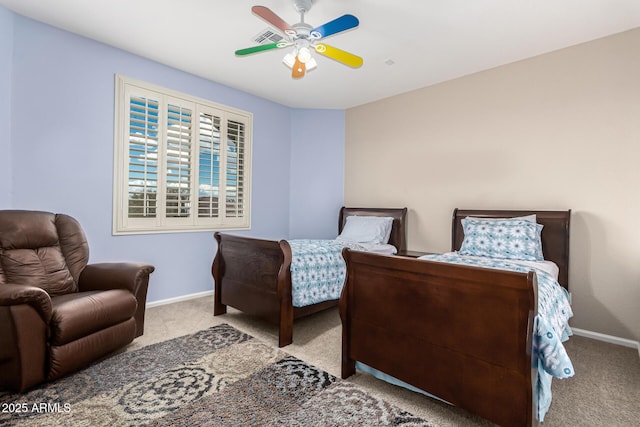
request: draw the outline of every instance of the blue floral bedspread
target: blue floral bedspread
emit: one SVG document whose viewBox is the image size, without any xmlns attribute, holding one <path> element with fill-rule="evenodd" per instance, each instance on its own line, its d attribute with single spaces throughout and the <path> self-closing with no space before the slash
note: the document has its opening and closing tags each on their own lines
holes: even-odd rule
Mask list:
<svg viewBox="0 0 640 427">
<path fill-rule="evenodd" d="M 569 294 L 550 274 L 538 268 L 519 265 L 508 261 L 489 258 L 459 256 L 454 253 L 445 254 L 427 255 L 419 258 L 435 261 L 522 272 L 535 271 L 538 283 L 538 313 L 534 327 L 534 355 L 538 361 L 538 419 L 541 423 L 551 403 L 551 376 L 558 378 L 567 378 L 574 375 L 574 369 L 572 363 L 567 354 L 563 344 L 572 334 L 568 321 L 573 314 L 571 309 Z"/>
<path fill-rule="evenodd" d="M 343 241 L 327 240 L 294 239 L 288 241 L 292 251 L 292 261 L 290 269 L 292 278 L 292 298 L 294 307 L 302 307 L 321 302 L 339 298 L 344 284 L 346 269 L 346 265 L 341 253 L 344 247 L 349 247 L 353 249 L 361 249 L 360 245 Z"/>
</svg>

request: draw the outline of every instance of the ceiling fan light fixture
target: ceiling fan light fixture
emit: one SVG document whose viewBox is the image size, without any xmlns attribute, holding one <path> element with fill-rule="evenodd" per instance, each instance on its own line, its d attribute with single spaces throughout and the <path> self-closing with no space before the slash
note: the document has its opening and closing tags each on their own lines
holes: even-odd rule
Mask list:
<svg viewBox="0 0 640 427">
<path fill-rule="evenodd" d="M 285 55 L 283 59 L 283 63 L 290 69 L 292 69 L 295 62 L 295 52 L 293 53 L 289 53 Z"/>
<path fill-rule="evenodd" d="M 298 50 L 298 57 L 301 62 L 306 63 L 310 60 L 312 59 L 310 50 L 306 47 L 303 47 Z"/>
<path fill-rule="evenodd" d="M 307 71 L 310 71 L 316 68 L 317 66 L 317 65 L 316 61 L 312 58 L 311 58 L 305 63 Z"/>
<path fill-rule="evenodd" d="M 296 53 L 294 50 L 294 52 L 286 54 L 283 59 L 283 63 L 290 69 L 292 69 L 295 63 Z M 306 67 L 306 71 L 311 71 L 317 67 L 317 63 L 313 57 L 309 57 L 306 62 L 300 57 L 298 52 L 298 58 L 300 62 L 305 63 Z"/>
</svg>

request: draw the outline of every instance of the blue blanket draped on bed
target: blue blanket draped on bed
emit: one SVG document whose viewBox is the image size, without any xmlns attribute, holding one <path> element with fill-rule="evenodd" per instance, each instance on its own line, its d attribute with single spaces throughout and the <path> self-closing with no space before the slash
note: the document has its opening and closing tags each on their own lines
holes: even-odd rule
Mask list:
<svg viewBox="0 0 640 427">
<path fill-rule="evenodd" d="M 573 314 L 571 309 L 569 295 L 566 289 L 562 288 L 552 276 L 543 270 L 498 259 L 475 257 L 466 257 L 455 254 L 439 254 L 437 255 L 427 255 L 419 258 L 434 261 L 470 265 L 480 267 L 522 272 L 535 271 L 538 283 L 538 312 L 534 329 L 534 356 L 538 361 L 538 383 L 535 390 L 538 394 L 538 419 L 541 423 L 551 404 L 551 376 L 558 378 L 567 378 L 574 375 L 574 368 L 562 343 L 573 334 L 567 322 Z"/>
<path fill-rule="evenodd" d="M 346 266 L 341 253 L 344 247 L 355 249 L 361 248 L 358 244 L 332 240 L 317 240 L 295 239 L 289 241 L 292 252 L 292 261 L 290 269 L 292 278 L 292 298 L 294 307 L 302 307 L 313 304 L 339 298 L 344 285 Z"/>
</svg>

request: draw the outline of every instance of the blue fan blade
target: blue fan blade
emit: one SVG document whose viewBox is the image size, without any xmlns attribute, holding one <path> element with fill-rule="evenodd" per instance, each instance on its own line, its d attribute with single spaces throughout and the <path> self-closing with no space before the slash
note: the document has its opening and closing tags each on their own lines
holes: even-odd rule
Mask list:
<svg viewBox="0 0 640 427">
<path fill-rule="evenodd" d="M 346 14 L 314 29 L 310 33 L 313 37 L 317 38 L 321 38 L 330 36 L 335 34 L 358 26 L 360 21 L 354 15 Z"/>
</svg>

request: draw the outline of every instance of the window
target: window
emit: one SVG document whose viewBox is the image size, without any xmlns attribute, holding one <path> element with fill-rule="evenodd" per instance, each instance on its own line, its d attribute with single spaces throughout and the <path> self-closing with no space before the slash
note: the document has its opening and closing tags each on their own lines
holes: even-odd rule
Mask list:
<svg viewBox="0 0 640 427">
<path fill-rule="evenodd" d="M 114 191 L 113 234 L 123 234 L 226 229 L 248 229 L 250 225 L 250 184 L 252 132 L 252 114 L 117 75 L 116 80 L 114 164 Z"/>
</svg>

